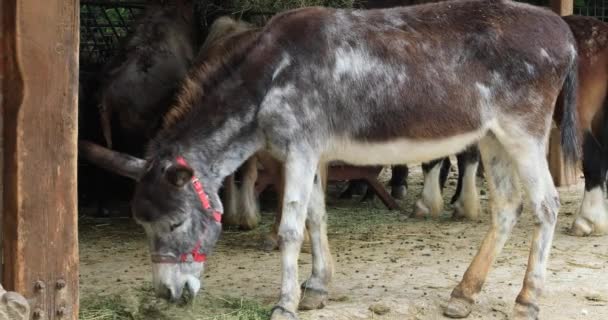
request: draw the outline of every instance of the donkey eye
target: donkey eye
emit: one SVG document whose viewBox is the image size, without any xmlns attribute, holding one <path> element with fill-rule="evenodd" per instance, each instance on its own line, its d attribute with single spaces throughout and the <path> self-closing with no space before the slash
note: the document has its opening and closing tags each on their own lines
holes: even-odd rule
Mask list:
<svg viewBox="0 0 608 320">
<path fill-rule="evenodd" d="M 181 222 L 173 224 L 170 225 L 170 231 L 175 231 L 173 230 L 181 226 L 182 224 L 183 226 L 184 221 L 181 221 Z"/>
</svg>

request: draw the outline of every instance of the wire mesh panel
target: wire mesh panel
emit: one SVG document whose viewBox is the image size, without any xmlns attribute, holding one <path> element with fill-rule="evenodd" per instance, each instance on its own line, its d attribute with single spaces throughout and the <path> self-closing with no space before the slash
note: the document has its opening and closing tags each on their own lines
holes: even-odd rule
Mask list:
<svg viewBox="0 0 608 320">
<path fill-rule="evenodd" d="M 81 0 L 80 25 L 80 64 L 84 69 L 94 68 L 103 64 L 114 54 L 121 40 L 133 31 L 134 21 L 143 13 L 146 3 L 141 1 L 107 0 L 102 1 L 90 0 Z"/>
<path fill-rule="evenodd" d="M 595 17 L 603 21 L 608 21 L 608 0 L 575 0 L 574 14 L 579 15 L 590 16 Z"/>
</svg>

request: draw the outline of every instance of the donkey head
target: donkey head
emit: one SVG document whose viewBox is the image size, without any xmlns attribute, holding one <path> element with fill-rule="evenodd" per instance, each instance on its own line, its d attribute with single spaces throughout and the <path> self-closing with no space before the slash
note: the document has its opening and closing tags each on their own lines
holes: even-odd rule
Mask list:
<svg viewBox="0 0 608 320">
<path fill-rule="evenodd" d="M 144 160 L 110 150 L 92 143 L 81 141 L 79 147 L 80 155 L 105 169 L 138 181 L 131 206 L 134 219 L 138 224 L 142 225 L 148 238 L 153 267 L 153 282 L 157 295 L 172 301 L 179 300 L 185 291 L 192 297 L 199 291 L 201 284 L 199 279 L 204 267 L 206 256 L 215 245 L 221 231 L 221 204 L 216 190 L 204 190 L 202 183 L 197 179 L 197 174 L 184 158 Z"/>
</svg>

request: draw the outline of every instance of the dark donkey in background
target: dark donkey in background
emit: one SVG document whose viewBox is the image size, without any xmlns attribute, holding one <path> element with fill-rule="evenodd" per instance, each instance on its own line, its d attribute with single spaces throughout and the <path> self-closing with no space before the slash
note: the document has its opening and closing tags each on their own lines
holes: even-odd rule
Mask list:
<svg viewBox="0 0 608 320">
<path fill-rule="evenodd" d="M 522 182 L 534 216 L 532 244 L 525 279 L 514 309 L 515 318 L 536 319 L 559 208 L 559 197 L 549 173 L 545 152 L 555 100 L 564 87 L 562 146 L 568 161 L 578 160 L 576 125 L 576 53 L 574 37 L 562 19 L 548 10 L 510 1 L 467 0 L 382 10 L 345 10 L 314 8 L 294 10 L 275 16 L 256 38 L 244 42 L 225 59 L 194 66 L 181 91 L 175 115 L 149 145 L 145 160 L 109 152 L 106 161 L 138 181 L 132 204 L 134 217 L 147 232 L 153 264 L 153 281 L 157 292 L 173 300 L 181 297 L 185 288 L 195 294 L 200 288 L 200 277 L 206 259 L 220 236 L 222 204 L 217 193 L 223 179 L 255 153 L 264 149 L 285 164 L 285 180 L 282 217 L 279 228 L 282 272 L 281 298 L 273 309 L 272 319 L 297 319 L 296 310 L 325 306 L 328 298 L 328 286 L 333 273 L 332 260 L 327 239 L 324 194 L 317 170 L 329 161 L 339 160 L 358 165 L 393 164 L 428 161 L 459 152 L 478 141 L 491 194 L 492 226 L 459 285 L 453 291 L 445 313 L 452 317 L 467 317 L 493 263 L 523 210 L 517 176 Z M 299 287 L 297 263 L 305 225 L 310 235 L 313 259 L 311 276 Z"/>
<path fill-rule="evenodd" d="M 100 74 L 101 84 L 97 90 L 101 126 L 106 145 L 111 148 L 137 156 L 141 156 L 146 145 L 161 127 L 163 118 L 168 111 L 182 82 L 195 58 L 202 61 L 224 55 L 231 41 L 236 41 L 233 35 L 254 29 L 251 25 L 225 17 L 218 18 L 209 28 L 206 38 L 202 42 L 202 31 L 195 18 L 193 1 L 183 0 L 171 5 L 149 5 L 141 18 L 136 22 L 134 31 L 124 42 L 117 53 L 104 67 Z M 243 182 L 245 186 L 239 190 L 231 185 L 230 199 L 228 199 L 228 217 L 227 222 L 248 229 L 255 227 L 259 220 L 256 203 L 252 195 L 255 181 L 256 159 L 252 159 L 245 165 Z M 104 195 L 103 189 L 94 192 L 97 196 Z M 101 199 L 100 209 L 103 210 L 105 199 Z M 103 183 L 95 183 L 99 188 L 103 188 Z M 98 179 L 109 179 L 106 175 Z"/>
<path fill-rule="evenodd" d="M 134 24 L 132 33 L 123 40 L 116 52 L 94 77 L 99 82 L 90 81 L 86 82 L 88 91 L 86 102 L 81 105 L 83 114 L 93 114 L 87 102 L 99 108 L 98 113 L 87 123 L 83 133 L 88 133 L 96 125 L 90 122 L 97 120 L 101 125 L 102 138 L 108 147 L 137 156 L 142 156 L 145 143 L 151 139 L 158 129 L 163 115 L 170 106 L 181 81 L 185 76 L 200 45 L 200 33 L 195 22 L 192 1 L 177 1 L 172 5 L 149 4 L 142 15 Z M 132 192 L 133 187 L 132 182 L 121 177 L 98 173 L 98 169 L 84 175 L 89 179 L 81 179 L 84 189 L 86 184 L 92 184 L 90 192 L 97 198 L 99 214 L 106 214 L 109 197 L 115 197 L 108 190 Z"/>
</svg>

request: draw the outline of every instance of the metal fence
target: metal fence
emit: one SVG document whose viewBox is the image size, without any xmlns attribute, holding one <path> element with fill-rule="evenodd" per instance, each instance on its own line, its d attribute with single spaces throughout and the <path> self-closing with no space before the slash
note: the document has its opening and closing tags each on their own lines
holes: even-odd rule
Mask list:
<svg viewBox="0 0 608 320">
<path fill-rule="evenodd" d="M 147 3 L 142 1 L 105 0 L 101 1 L 97 0 L 81 0 L 80 23 L 80 63 L 83 68 L 93 68 L 101 65 L 115 53 L 122 39 L 133 31 L 134 22 L 141 14 Z"/>
<path fill-rule="evenodd" d="M 595 17 L 603 21 L 608 21 L 608 0 L 575 0 L 574 14 L 579 15 L 590 16 Z"/>
</svg>

